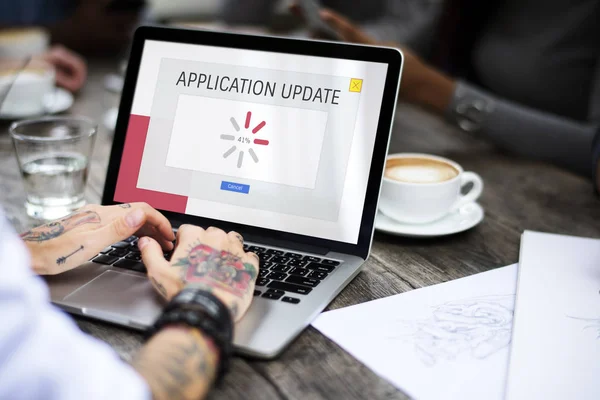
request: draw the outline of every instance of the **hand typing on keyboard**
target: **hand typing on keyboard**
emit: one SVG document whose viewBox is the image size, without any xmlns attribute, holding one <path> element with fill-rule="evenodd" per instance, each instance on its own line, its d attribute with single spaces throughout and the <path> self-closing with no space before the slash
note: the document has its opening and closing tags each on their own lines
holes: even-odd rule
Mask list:
<svg viewBox="0 0 600 400">
<path fill-rule="evenodd" d="M 155 239 L 166 252 L 173 250 L 173 242 L 175 238 L 170 223 L 166 217 L 145 203 L 128 203 L 112 206 L 88 205 L 61 219 L 39 226 L 21 234 L 31 254 L 33 269 L 38 274 L 54 275 L 70 270 L 84 263 L 106 247 L 134 235 L 139 236 L 150 236 Z"/>
<path fill-rule="evenodd" d="M 152 284 L 163 297 L 170 299 L 185 287 L 189 286 L 200 287 L 211 292 L 228 306 L 235 320 L 239 320 L 249 307 L 252 300 L 259 262 L 258 256 L 254 253 L 243 251 L 243 237 L 234 231 L 228 233 L 213 227 L 206 229 L 190 225 L 183 225 L 178 229 L 176 246 L 170 261 L 166 260 L 159 244 L 153 239 L 146 237 L 140 238 L 138 245 Z"/>
</svg>

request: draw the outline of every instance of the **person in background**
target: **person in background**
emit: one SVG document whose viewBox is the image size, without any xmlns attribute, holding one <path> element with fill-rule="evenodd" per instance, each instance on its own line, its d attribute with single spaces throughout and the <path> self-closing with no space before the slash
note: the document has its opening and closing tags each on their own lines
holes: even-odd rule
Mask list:
<svg viewBox="0 0 600 400">
<path fill-rule="evenodd" d="M 87 66 L 85 60 L 79 55 L 61 45 L 55 45 L 40 57 L 50 64 L 54 66 L 56 74 L 56 84 L 72 92 L 77 92 L 84 86 L 87 76 Z"/>
<path fill-rule="evenodd" d="M 0 329 L 0 398 L 13 400 L 28 399 L 60 400 L 77 399 L 198 399 L 204 397 L 215 380 L 221 378 L 225 372 L 232 349 L 233 321 L 241 319 L 251 303 L 259 261 L 255 253 L 244 253 L 243 238 L 235 232 L 226 233 L 219 229 L 182 225 L 178 230 L 176 240 L 169 222 L 164 216 L 143 202 L 110 206 L 89 205 L 62 219 L 35 228 L 17 237 L 0 211 L 0 269 L 3 277 L 0 281 L 0 308 L 3 314 Z M 106 246 L 134 235 L 140 236 L 138 244 L 149 278 L 158 294 L 168 301 L 164 312 L 150 332 L 151 338 L 143 345 L 130 364 L 124 363 L 109 346 L 81 332 L 71 319 L 50 304 L 47 286 L 36 274 L 58 274 L 72 269 L 91 258 Z M 171 262 L 165 260 L 163 252 L 173 251 Z"/>
<path fill-rule="evenodd" d="M 5 45 L 13 49 L 6 54 L 0 54 L 0 61 L 14 61 L 18 68 L 25 68 L 24 62 L 31 58 L 35 60 L 40 59 L 54 67 L 56 84 L 72 92 L 76 92 L 80 90 L 85 83 L 87 76 L 87 66 L 83 57 L 61 45 L 55 45 L 46 51 L 47 41 L 45 38 L 46 33 L 38 28 L 28 29 L 0 29 L 0 53 Z M 27 45 L 27 37 L 34 37 L 32 47 Z M 23 45 L 23 40 L 25 40 L 26 45 Z"/>
<path fill-rule="evenodd" d="M 413 48 L 425 51 L 428 45 L 427 34 L 432 28 L 440 9 L 439 4 L 441 0 L 355 0 L 351 1 L 343 0 L 314 0 L 320 5 L 341 14 L 345 15 L 357 23 L 363 31 L 373 38 L 379 41 L 391 41 L 408 44 Z M 289 4 L 293 1 L 273 0 L 224 0 L 221 15 L 224 22 L 233 25 L 268 25 L 279 6 Z"/>
<path fill-rule="evenodd" d="M 446 0 L 435 20 L 435 29 L 421 33 L 429 38 L 413 40 L 422 43 L 429 42 L 430 46 L 411 48 L 410 43 L 389 43 L 372 36 L 349 19 L 331 10 L 322 10 L 321 17 L 347 41 L 373 45 L 385 44 L 400 48 L 404 52 L 405 62 L 400 90 L 401 100 L 422 106 L 447 119 L 461 129 L 474 135 L 487 138 L 503 149 L 530 158 L 547 161 L 589 177 L 592 171 L 589 164 L 592 142 L 600 124 L 600 23 L 600 2 L 593 0 L 570 1 L 566 0 L 492 0 L 484 2 L 476 0 Z M 293 6 L 293 12 L 301 14 L 299 7 Z"/>
<path fill-rule="evenodd" d="M 128 0 L 28 0 L 8 1 L 0 1 L 0 28 L 31 26 L 42 26 L 50 32 L 52 42 L 61 44 L 78 52 L 85 54 L 112 53 L 124 49 L 137 23 L 145 2 Z"/>
</svg>

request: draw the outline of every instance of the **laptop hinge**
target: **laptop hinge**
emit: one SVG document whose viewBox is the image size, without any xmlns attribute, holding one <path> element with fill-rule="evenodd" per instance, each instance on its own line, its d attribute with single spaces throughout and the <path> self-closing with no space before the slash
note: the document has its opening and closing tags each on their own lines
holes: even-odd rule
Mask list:
<svg viewBox="0 0 600 400">
<path fill-rule="evenodd" d="M 277 247 L 309 253 L 317 254 L 321 255 L 325 255 L 331 250 L 325 247 L 314 245 L 305 244 L 294 242 L 285 241 L 272 238 L 263 238 L 255 236 L 250 235 L 246 235 L 245 238 L 246 241 L 258 244 L 263 244 L 269 246 Z"/>
<path fill-rule="evenodd" d="M 325 255 L 331 250 L 329 248 L 322 246 L 305 244 L 281 240 L 274 238 L 261 237 L 256 235 L 246 234 L 244 232 L 240 232 L 244 237 L 245 241 L 257 244 L 261 244 L 269 246 L 277 247 L 309 253 Z M 175 230 L 182 224 L 180 221 L 175 220 L 171 220 L 171 223 Z"/>
</svg>

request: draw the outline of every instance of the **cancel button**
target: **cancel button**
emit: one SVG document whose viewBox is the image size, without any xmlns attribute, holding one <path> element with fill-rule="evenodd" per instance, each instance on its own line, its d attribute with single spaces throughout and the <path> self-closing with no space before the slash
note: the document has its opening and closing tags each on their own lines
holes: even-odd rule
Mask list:
<svg viewBox="0 0 600 400">
<path fill-rule="evenodd" d="M 247 194 L 249 193 L 250 185 L 247 185 L 233 182 L 223 181 L 222 180 L 221 186 L 221 190 Z"/>
</svg>

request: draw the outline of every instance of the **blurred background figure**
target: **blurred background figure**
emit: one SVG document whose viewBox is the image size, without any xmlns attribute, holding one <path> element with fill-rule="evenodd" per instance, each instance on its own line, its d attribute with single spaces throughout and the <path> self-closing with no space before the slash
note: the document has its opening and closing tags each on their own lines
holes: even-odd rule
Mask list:
<svg viewBox="0 0 600 400">
<path fill-rule="evenodd" d="M 406 58 L 400 92 L 403 101 L 423 107 L 445 118 L 463 131 L 488 140 L 505 150 L 533 159 L 545 160 L 583 175 L 591 175 L 590 158 L 592 141 L 600 123 L 600 19 L 600 3 L 596 0 L 327 0 L 313 0 L 321 9 L 320 18 L 345 41 L 376 45 L 390 45 L 403 49 Z M 236 31 L 246 33 L 296 34 L 306 28 L 298 2 L 293 0 L 22 0 L 16 1 L 0 0 L 0 27 L 42 26 L 50 33 L 50 41 L 87 55 L 99 52 L 122 58 L 132 32 L 142 16 L 177 26 Z M 56 66 L 78 77 L 75 84 L 57 82 L 70 90 L 76 90 L 83 75 L 81 65 L 64 47 L 56 50 L 63 65 L 50 55 Z M 114 80 L 115 93 L 120 93 L 122 78 Z"/>
<path fill-rule="evenodd" d="M 600 23 L 600 2 L 593 0 L 545 0 L 496 0 L 483 2 L 476 0 L 446 0 L 438 11 L 431 9 L 434 29 L 415 31 L 425 37 L 412 37 L 412 42 L 427 45 L 413 46 L 408 42 L 396 42 L 392 36 L 386 38 L 372 36 L 358 24 L 331 10 L 322 10 L 321 17 L 347 41 L 374 45 L 386 44 L 404 49 L 405 61 L 400 93 L 403 100 L 426 108 L 446 118 L 464 131 L 489 139 L 502 148 L 530 158 L 545 160 L 584 175 L 591 175 L 590 160 L 592 141 L 600 122 Z M 409 1 L 398 1 L 398 7 L 409 5 Z"/>
<path fill-rule="evenodd" d="M 46 63 L 54 69 L 52 74 L 57 86 L 64 88 L 71 92 L 77 92 L 82 88 L 87 77 L 87 66 L 83 57 L 60 44 L 50 46 L 50 36 L 48 32 L 40 28 L 0 28 L 0 72 L 4 78 L 0 83 L 0 93 L 5 94 L 6 90 L 13 86 L 11 78 L 6 75 L 21 74 L 25 71 L 33 71 L 43 67 L 42 62 Z"/>
<path fill-rule="evenodd" d="M 76 92 L 80 90 L 85 83 L 87 76 L 87 66 L 85 60 L 80 56 L 61 45 L 56 45 L 42 55 L 45 61 L 54 66 L 56 74 L 55 78 L 57 86 L 62 87 L 72 92 Z"/>
<path fill-rule="evenodd" d="M 152 19 L 164 21 L 179 21 L 183 20 L 189 22 L 191 19 L 195 21 L 209 21 L 213 22 L 220 18 L 221 11 L 225 4 L 225 0 L 148 0 L 148 11 Z"/>
<path fill-rule="evenodd" d="M 440 4 L 442 0 L 321 0 L 318 4 L 343 15 L 352 20 L 365 32 L 375 39 L 381 41 L 392 41 L 405 43 L 420 51 L 424 51 L 430 45 L 429 41 L 433 38 L 427 34 L 432 30 L 441 9 Z M 275 23 L 276 17 L 287 13 L 290 5 L 295 3 L 291 0 L 223 0 L 222 19 L 229 25 L 260 25 L 267 26 Z"/>
<path fill-rule="evenodd" d="M 58 43 L 86 55 L 90 54 L 109 53 L 125 49 L 133 31 L 145 6 L 145 0 L 20 0 L 16 1 L 2 0 L 0 4 L 0 28 L 31 26 L 41 26 L 49 31 L 52 43 Z"/>
</svg>

